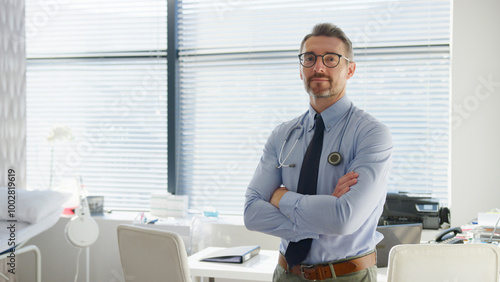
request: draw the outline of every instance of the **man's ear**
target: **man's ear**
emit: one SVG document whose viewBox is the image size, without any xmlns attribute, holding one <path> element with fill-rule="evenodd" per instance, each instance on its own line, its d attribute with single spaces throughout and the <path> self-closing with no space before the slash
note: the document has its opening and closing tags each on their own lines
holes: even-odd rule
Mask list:
<svg viewBox="0 0 500 282">
<path fill-rule="evenodd" d="M 347 78 L 348 79 L 349 79 L 354 75 L 356 67 L 356 63 L 354 62 L 350 62 L 348 67 Z"/>
</svg>

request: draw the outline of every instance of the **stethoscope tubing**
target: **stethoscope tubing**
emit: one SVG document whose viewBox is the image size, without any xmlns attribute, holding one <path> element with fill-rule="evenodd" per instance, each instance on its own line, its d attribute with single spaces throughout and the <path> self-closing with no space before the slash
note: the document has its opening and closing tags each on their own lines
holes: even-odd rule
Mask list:
<svg viewBox="0 0 500 282">
<path fill-rule="evenodd" d="M 304 129 L 303 122 L 306 116 L 306 114 L 295 126 L 291 128 L 286 137 L 282 145 L 278 158 L 278 165 L 276 165 L 276 168 L 289 167 L 295 167 L 295 164 L 291 164 L 287 165 L 285 163 L 293 151 L 297 143 L 302 137 L 304 133 Z M 335 166 L 339 165 L 342 159 L 340 152 L 341 144 L 342 144 L 347 126 L 350 121 L 352 114 L 352 103 L 351 106 L 346 114 L 348 114 L 348 117 L 343 127 L 340 141 L 338 146 L 338 150 L 329 154 L 328 159 L 329 163 Z M 283 160 L 282 159 L 284 148 L 286 144 L 295 130 L 301 130 L 299 135 L 293 144 L 290 150 Z M 337 162 L 330 162 L 330 156 L 336 154 L 341 160 Z"/>
<path fill-rule="evenodd" d="M 304 115 L 289 131 L 281 147 L 280 153 L 278 159 L 278 163 L 280 164 L 276 166 L 276 168 L 287 167 L 295 167 L 295 164 L 287 165 L 285 163 L 288 158 L 291 154 L 297 143 L 302 137 L 304 133 L 304 126 L 302 125 L 305 118 L 307 114 L 304 114 Z M 283 161 L 281 160 L 284 148 L 286 144 L 295 130 L 300 130 L 300 134 L 299 135 L 292 146 L 292 147 L 288 153 Z"/>
</svg>

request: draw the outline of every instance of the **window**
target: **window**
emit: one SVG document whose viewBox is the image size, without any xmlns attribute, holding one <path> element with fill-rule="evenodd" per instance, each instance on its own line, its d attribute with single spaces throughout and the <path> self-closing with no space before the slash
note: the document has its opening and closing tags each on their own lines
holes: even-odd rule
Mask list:
<svg viewBox="0 0 500 282">
<path fill-rule="evenodd" d="M 179 33 L 181 151 L 181 192 L 191 195 L 191 204 L 197 207 L 212 205 L 222 212 L 242 214 L 245 190 L 258 163 L 266 139 L 275 126 L 307 111 L 308 99 L 299 76 L 298 48 L 303 37 L 317 22 L 332 22 L 342 28 L 353 42 L 357 72 L 349 82 L 347 94 L 355 104 L 375 116 L 390 127 L 394 141 L 394 169 L 389 189 L 393 190 L 430 193 L 446 204 L 448 181 L 449 31 L 450 1 L 242 1 L 185 1 L 181 3 Z"/>
<path fill-rule="evenodd" d="M 158 0 L 136 1 L 111 0 L 37 1 L 26 0 L 27 66 L 27 164 L 28 186 L 39 189 L 65 184 L 67 179 L 82 176 L 83 183 L 91 194 L 104 195 L 106 209 L 143 209 L 149 207 L 149 193 L 167 190 L 167 71 L 166 59 L 167 31 L 166 2 Z M 59 129 L 59 136 L 64 137 L 63 133 L 71 131 L 72 139 L 50 145 L 47 138 L 53 128 Z"/>
<path fill-rule="evenodd" d="M 242 214 L 245 191 L 260 158 L 265 140 L 276 125 L 299 115 L 307 110 L 308 100 L 299 77 L 298 48 L 303 37 L 317 22 L 332 22 L 342 28 L 354 43 L 354 53 L 357 69 L 348 86 L 348 95 L 352 101 L 390 127 L 394 141 L 394 169 L 390 184 L 390 190 L 429 193 L 446 205 L 448 198 L 450 1 L 439 0 L 385 1 L 368 0 L 364 1 L 234 0 L 177 0 L 178 72 L 176 80 L 167 84 L 167 39 L 174 28 L 167 29 L 167 1 L 76 0 L 62 3 L 26 0 L 27 57 L 27 151 L 28 185 L 34 188 L 52 186 L 69 177 L 82 175 L 84 184 L 92 194 L 104 195 L 106 209 L 149 209 L 149 193 L 167 191 L 168 169 L 175 168 L 177 193 L 190 195 L 190 208 L 200 209 L 204 206 L 213 206 L 222 213 Z M 52 146 L 46 141 L 51 128 L 59 124 L 71 129 L 73 140 Z M 177 101 L 168 101 L 167 85 L 179 84 Z M 178 105 L 175 123 L 168 121 L 167 105 Z M 176 160 L 169 159 L 167 146 L 175 143 Z M 167 129 L 172 130 L 174 124 L 177 135 L 168 139 Z"/>
</svg>

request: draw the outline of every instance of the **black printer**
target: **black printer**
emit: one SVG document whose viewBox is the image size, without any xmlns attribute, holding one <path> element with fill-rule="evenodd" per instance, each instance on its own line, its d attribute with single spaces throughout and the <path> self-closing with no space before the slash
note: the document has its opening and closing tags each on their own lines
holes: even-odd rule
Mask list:
<svg viewBox="0 0 500 282">
<path fill-rule="evenodd" d="M 428 196 L 414 195 L 410 195 L 404 192 L 389 192 L 387 195 L 386 201 L 383 212 L 379 220 L 378 225 L 391 225 L 415 223 L 422 223 L 424 229 L 439 229 L 443 222 L 449 222 L 449 212 L 447 208 L 440 208 L 439 201 Z"/>
</svg>

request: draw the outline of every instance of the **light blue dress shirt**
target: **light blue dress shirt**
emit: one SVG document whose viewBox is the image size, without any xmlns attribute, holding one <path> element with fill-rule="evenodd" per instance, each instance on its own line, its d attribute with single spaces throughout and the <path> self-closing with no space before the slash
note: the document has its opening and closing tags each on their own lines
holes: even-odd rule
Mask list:
<svg viewBox="0 0 500 282">
<path fill-rule="evenodd" d="M 280 251 L 284 254 L 290 241 L 298 241 L 305 238 L 313 238 L 311 249 L 305 261 L 306 265 L 333 261 L 362 254 L 375 249 L 376 244 L 384 237 L 375 230 L 383 210 L 387 189 L 387 184 L 392 165 L 392 139 L 388 128 L 370 115 L 355 106 L 345 96 L 321 113 L 325 126 L 324 141 L 319 170 L 317 195 L 303 195 L 296 192 L 303 158 L 309 143 L 314 133 L 314 122 L 315 110 L 310 106 L 308 111 L 299 117 L 284 123 L 275 128 L 268 139 L 263 151 L 263 155 L 246 192 L 244 216 L 246 227 L 250 230 L 258 231 L 281 237 Z M 359 173 L 357 184 L 351 186 L 350 191 L 338 198 L 331 195 L 341 177 L 352 171 Z M 289 191 L 281 198 L 278 209 L 269 203 L 273 193 L 279 186 L 285 186 Z M 334 166 L 327 162 L 328 154 L 339 151 L 344 159 L 340 165 Z M 295 164 L 278 168 L 280 161 L 286 165 Z M 288 158 L 283 162 L 288 153 Z"/>
</svg>

